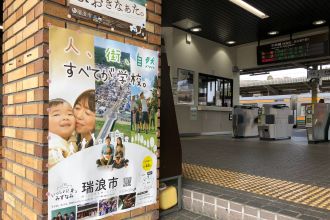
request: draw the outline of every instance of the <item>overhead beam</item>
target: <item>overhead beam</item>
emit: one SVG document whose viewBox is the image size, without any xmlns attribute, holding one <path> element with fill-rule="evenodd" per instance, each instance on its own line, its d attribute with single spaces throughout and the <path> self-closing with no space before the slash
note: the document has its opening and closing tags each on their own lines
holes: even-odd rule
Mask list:
<svg viewBox="0 0 330 220">
<path fill-rule="evenodd" d="M 274 88 L 269 85 L 264 85 L 263 87 L 267 89 L 268 91 L 269 93 L 269 90 L 272 94 L 276 95 L 279 95 L 280 93 L 280 91 Z"/>
</svg>

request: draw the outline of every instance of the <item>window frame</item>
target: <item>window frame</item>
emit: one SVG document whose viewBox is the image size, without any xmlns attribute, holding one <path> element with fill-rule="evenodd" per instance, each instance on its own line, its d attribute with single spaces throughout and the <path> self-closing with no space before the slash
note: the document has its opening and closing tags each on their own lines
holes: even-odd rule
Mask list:
<svg viewBox="0 0 330 220">
<path fill-rule="evenodd" d="M 233 107 L 233 79 L 203 73 L 198 73 L 198 102 L 197 102 L 199 106 L 222 107 Z M 215 99 L 211 105 L 209 105 L 207 100 L 208 94 L 208 90 L 207 88 L 206 95 L 206 105 L 200 103 L 199 98 L 200 100 L 200 91 L 201 87 L 200 84 L 200 80 L 201 76 L 204 77 L 206 77 L 208 82 L 215 82 L 213 88 L 215 92 L 215 96 L 216 96 L 216 92 L 219 91 L 216 87 L 217 87 L 217 82 L 221 82 L 219 83 L 223 86 L 221 87 L 220 87 L 222 91 L 220 91 L 220 95 L 219 100 L 221 97 L 221 106 L 218 106 L 216 102 L 217 99 Z M 230 104 L 231 105 L 225 106 L 225 100 L 229 100 L 228 99 L 230 100 Z M 227 87 L 225 86 L 228 82 L 230 86 L 230 90 L 225 88 Z M 228 95 L 229 91 L 231 93 Z M 226 94 L 225 92 L 226 90 Z"/>
</svg>

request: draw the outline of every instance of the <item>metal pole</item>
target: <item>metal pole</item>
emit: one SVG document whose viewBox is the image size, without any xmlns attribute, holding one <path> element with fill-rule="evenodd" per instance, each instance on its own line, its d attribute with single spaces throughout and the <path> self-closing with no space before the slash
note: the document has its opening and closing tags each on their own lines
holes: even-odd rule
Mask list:
<svg viewBox="0 0 330 220">
<path fill-rule="evenodd" d="M 317 103 L 317 99 L 319 86 L 319 79 L 315 79 L 311 82 L 312 90 L 312 104 L 313 104 Z M 313 68 L 315 70 L 317 70 L 317 65 L 314 65 Z"/>
</svg>

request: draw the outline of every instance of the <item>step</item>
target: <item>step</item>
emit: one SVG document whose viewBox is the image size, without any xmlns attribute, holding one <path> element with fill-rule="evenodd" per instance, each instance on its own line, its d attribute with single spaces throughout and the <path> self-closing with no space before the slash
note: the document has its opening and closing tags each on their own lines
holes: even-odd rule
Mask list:
<svg viewBox="0 0 330 220">
<path fill-rule="evenodd" d="M 183 187 L 183 208 L 186 210 L 215 219 L 228 220 L 292 220 L 297 220 L 298 218 L 288 216 L 283 213 L 279 213 L 256 207 L 227 199 L 224 197 L 219 196 L 215 196 L 205 193 L 187 189 Z"/>
<path fill-rule="evenodd" d="M 183 208 L 189 211 L 215 219 L 228 220 L 294 220 L 298 219 L 305 220 L 330 220 L 330 211 L 313 207 L 275 199 L 246 192 L 239 190 L 231 189 L 184 178 L 183 181 L 183 192 L 182 196 Z"/>
</svg>

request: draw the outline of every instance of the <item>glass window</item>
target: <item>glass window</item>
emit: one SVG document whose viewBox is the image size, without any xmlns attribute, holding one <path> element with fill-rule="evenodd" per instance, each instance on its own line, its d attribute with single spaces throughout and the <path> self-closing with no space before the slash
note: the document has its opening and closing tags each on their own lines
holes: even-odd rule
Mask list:
<svg viewBox="0 0 330 220">
<path fill-rule="evenodd" d="M 224 83 L 224 106 L 226 106 L 231 107 L 232 105 L 232 79 L 231 81 L 229 80 L 225 80 Z"/>
<path fill-rule="evenodd" d="M 199 76 L 199 89 L 198 104 L 201 105 L 207 105 L 207 88 L 208 84 L 207 86 L 208 81 L 206 76 Z"/>
<path fill-rule="evenodd" d="M 217 87 L 216 100 L 216 106 L 222 106 L 223 100 L 222 102 L 223 98 L 223 79 L 217 79 L 217 84 L 216 89 Z"/>
<path fill-rule="evenodd" d="M 215 76 L 203 74 L 199 74 L 199 90 L 198 103 L 199 105 L 210 106 L 225 106 L 232 107 L 232 96 L 233 84 L 233 80 Z"/>
</svg>

